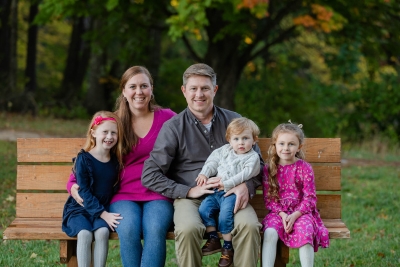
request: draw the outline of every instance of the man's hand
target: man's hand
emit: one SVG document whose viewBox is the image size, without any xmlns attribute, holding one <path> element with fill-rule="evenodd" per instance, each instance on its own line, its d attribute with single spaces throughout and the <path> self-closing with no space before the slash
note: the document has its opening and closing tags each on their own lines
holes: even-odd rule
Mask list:
<svg viewBox="0 0 400 267">
<path fill-rule="evenodd" d="M 209 185 L 210 184 L 206 184 L 204 185 L 198 185 L 190 189 L 187 195 L 187 198 L 198 198 L 205 194 L 210 194 L 214 193 L 214 191 L 209 189 L 213 188 L 213 184 Z"/>
<path fill-rule="evenodd" d="M 71 188 L 71 196 L 75 199 L 77 203 L 83 207 L 84 206 L 83 204 L 83 200 L 80 196 L 78 192 L 79 188 L 79 185 L 78 184 L 74 184 Z"/>
<path fill-rule="evenodd" d="M 218 188 L 219 192 L 220 191 L 224 190 L 224 187 L 221 177 L 217 177 L 219 176 L 215 177 L 212 177 L 207 180 L 207 184 L 212 185 L 213 188 Z"/>
<path fill-rule="evenodd" d="M 236 214 L 238 210 L 246 208 L 247 205 L 249 201 L 249 194 L 248 189 L 245 183 L 243 183 L 229 190 L 224 196 L 226 197 L 232 194 L 235 194 L 236 196 L 236 200 L 234 210 L 234 214 Z"/>
</svg>

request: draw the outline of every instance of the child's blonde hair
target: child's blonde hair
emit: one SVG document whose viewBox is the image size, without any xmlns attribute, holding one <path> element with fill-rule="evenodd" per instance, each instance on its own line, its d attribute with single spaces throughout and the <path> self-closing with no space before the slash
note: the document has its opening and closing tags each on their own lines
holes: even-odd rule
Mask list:
<svg viewBox="0 0 400 267">
<path fill-rule="evenodd" d="M 107 111 L 100 111 L 95 113 L 89 125 L 86 135 L 86 142 L 82 148 L 86 153 L 92 149 L 96 146 L 96 140 L 92 134 L 92 130 L 96 130 L 97 128 L 104 120 L 101 120 L 98 124 L 94 122 L 99 116 L 104 119 L 108 118 L 112 118 L 111 122 L 112 121 L 116 123 L 118 132 L 118 139 L 116 144 L 112 147 L 110 152 L 115 154 L 119 163 L 119 171 L 121 171 L 123 167 L 123 148 L 122 150 L 123 144 L 123 128 L 122 123 L 119 117 L 115 113 Z"/>
<path fill-rule="evenodd" d="M 276 150 L 276 141 L 278 137 L 281 133 L 291 133 L 295 135 L 299 140 L 299 144 L 303 146 L 305 136 L 303 130 L 301 129 L 302 125 L 295 124 L 291 123 L 284 123 L 279 125 L 273 130 L 271 138 L 271 143 L 268 150 L 269 161 L 268 172 L 268 182 L 269 186 L 268 193 L 268 199 L 274 199 L 278 200 L 279 186 L 278 181 L 276 176 L 279 162 L 279 157 Z M 294 156 L 300 159 L 304 159 L 305 156 L 301 148 Z"/>
<path fill-rule="evenodd" d="M 253 121 L 249 119 L 244 117 L 239 117 L 241 118 L 236 118 L 231 121 L 227 128 L 226 133 L 226 140 L 229 141 L 231 136 L 235 134 L 241 134 L 243 131 L 248 129 L 252 132 L 252 136 L 255 142 L 256 141 L 258 140 L 258 136 L 260 133 L 260 131 L 258 127 Z"/>
</svg>

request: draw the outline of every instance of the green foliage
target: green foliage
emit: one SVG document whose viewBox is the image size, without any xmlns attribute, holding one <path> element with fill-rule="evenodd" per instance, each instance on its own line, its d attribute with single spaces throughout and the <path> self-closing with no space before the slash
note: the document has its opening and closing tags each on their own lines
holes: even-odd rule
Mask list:
<svg viewBox="0 0 400 267">
<path fill-rule="evenodd" d="M 169 108 L 178 113 L 187 107 L 187 104 L 181 90 L 182 82 L 182 75 L 188 66 L 194 64 L 188 55 L 182 42 L 183 41 L 178 41 L 173 44 L 169 39 L 164 41 L 162 48 L 162 52 L 164 56 L 161 62 L 159 72 L 158 78 L 155 82 L 154 92 L 157 103 L 164 107 Z"/>
<path fill-rule="evenodd" d="M 248 79 L 244 76 L 240 81 L 236 98 L 236 106 L 239 113 L 252 119 L 260 126 L 261 136 L 269 137 L 273 129 L 280 123 L 287 122 L 290 118 L 293 122 L 302 123 L 304 126 L 305 132 L 308 137 L 325 137 L 320 128 L 315 127 L 315 112 L 318 107 L 317 99 L 314 97 L 315 93 L 302 78 L 289 75 L 285 70 L 277 66 L 277 67 L 265 70 L 258 78 Z"/>
<path fill-rule="evenodd" d="M 176 12 L 176 14 L 172 15 L 165 21 L 170 24 L 169 33 L 173 40 L 176 40 L 182 36 L 185 32 L 190 31 L 194 31 L 208 25 L 208 20 L 207 20 L 205 11 L 211 4 L 212 0 L 201 1 L 182 0 L 178 1 L 171 1 L 173 8 Z"/>
<path fill-rule="evenodd" d="M 84 36 L 85 43 L 90 41 L 93 55 L 102 55 L 104 61 L 102 81 L 117 81 L 125 68 L 134 65 L 147 65 L 155 75 L 155 99 L 163 106 L 179 112 L 187 106 L 180 90 L 182 72 L 194 62 L 180 37 L 185 36 L 199 60 L 204 59 L 217 70 L 219 77 L 235 68 L 233 59 L 238 58 L 243 66 L 247 63 L 238 88 L 228 88 L 235 96 L 236 110 L 244 115 L 252 118 L 261 125 L 263 134 L 267 136 L 276 124 L 290 119 L 304 124 L 307 136 L 338 136 L 348 140 L 367 140 L 375 136 L 399 141 L 399 94 L 398 75 L 400 71 L 399 21 L 400 7 L 397 1 L 368 0 L 364 1 L 305 1 L 250 0 L 175 0 L 171 1 L 139 0 L 76 1 L 41 0 L 40 12 L 35 21 L 40 25 L 39 33 L 37 70 L 38 88 L 35 97 L 41 115 L 68 118 L 87 118 L 85 106 L 86 83 L 76 97 L 77 102 L 60 104 L 54 96 L 61 83 L 71 31 L 71 22 L 78 17 L 84 17 L 91 21 L 97 21 L 97 28 Z M 25 82 L 24 71 L 26 58 L 28 1 L 19 1 L 18 58 L 18 88 L 10 98 L 10 108 L 14 99 L 23 92 Z M 160 30 L 162 50 L 153 45 L 160 42 L 153 38 L 153 32 Z M 229 45 L 222 45 L 226 39 L 230 43 L 236 43 L 233 50 Z M 119 91 L 112 91 L 112 103 Z M 216 99 L 223 97 L 221 88 Z M 248 63 L 249 56 L 258 55 Z M 282 34 L 293 27 L 294 31 Z"/>
<path fill-rule="evenodd" d="M 244 76 L 238 86 L 236 102 L 238 112 L 255 120 L 261 127 L 262 136 L 269 136 L 275 126 L 290 119 L 304 125 L 305 134 L 309 137 L 331 137 L 338 136 L 345 140 L 367 140 L 379 135 L 384 139 L 399 143 L 400 137 L 400 124 L 399 120 L 400 108 L 400 86 L 397 76 L 384 76 L 381 82 L 367 80 L 361 81 L 358 86 L 352 87 L 338 83 L 327 85 L 315 80 L 308 81 L 303 77 L 290 75 L 278 67 L 277 67 L 272 69 L 267 69 L 258 79 L 248 79 Z"/>
</svg>

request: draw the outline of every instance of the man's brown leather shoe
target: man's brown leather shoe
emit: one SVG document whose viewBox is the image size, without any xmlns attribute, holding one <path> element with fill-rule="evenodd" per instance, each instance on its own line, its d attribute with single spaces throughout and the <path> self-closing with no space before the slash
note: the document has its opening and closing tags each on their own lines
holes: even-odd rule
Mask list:
<svg viewBox="0 0 400 267">
<path fill-rule="evenodd" d="M 234 254 L 233 250 L 229 249 L 222 248 L 221 251 L 221 255 L 218 266 L 221 267 L 230 267 L 233 263 L 233 258 Z"/>
<path fill-rule="evenodd" d="M 202 248 L 202 253 L 204 256 L 213 254 L 221 251 L 221 246 L 220 239 L 218 238 L 209 238 L 206 242 L 204 246 Z"/>
</svg>

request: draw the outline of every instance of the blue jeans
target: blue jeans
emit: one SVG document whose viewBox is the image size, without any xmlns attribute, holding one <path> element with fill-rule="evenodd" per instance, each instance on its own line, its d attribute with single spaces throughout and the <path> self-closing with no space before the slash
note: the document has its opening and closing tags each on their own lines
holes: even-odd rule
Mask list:
<svg viewBox="0 0 400 267">
<path fill-rule="evenodd" d="M 118 201 L 111 204 L 110 208 L 110 212 L 115 213 L 119 213 L 123 218 L 116 229 L 120 242 L 120 251 L 123 267 L 161 267 L 165 265 L 166 251 L 166 235 L 173 219 L 173 204 L 164 200 L 154 200 L 145 202 L 123 201 Z M 143 235 L 144 243 L 143 247 L 141 241 Z"/>
<path fill-rule="evenodd" d="M 205 226 L 212 226 L 216 227 L 216 223 L 215 218 L 219 211 L 218 224 L 218 230 L 223 234 L 228 234 L 233 230 L 234 226 L 234 212 L 233 214 L 236 199 L 236 195 L 234 194 L 224 197 L 225 192 L 215 190 L 214 194 L 208 195 L 201 203 L 199 208 L 199 212 Z"/>
</svg>

